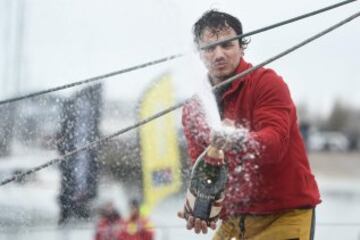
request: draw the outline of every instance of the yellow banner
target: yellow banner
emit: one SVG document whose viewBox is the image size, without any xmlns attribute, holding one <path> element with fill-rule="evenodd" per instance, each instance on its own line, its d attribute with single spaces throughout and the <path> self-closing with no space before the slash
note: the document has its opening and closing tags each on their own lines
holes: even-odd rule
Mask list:
<svg viewBox="0 0 360 240">
<path fill-rule="evenodd" d="M 181 185 L 180 170 L 181 169 L 180 162 L 179 148 L 176 131 L 174 114 L 169 113 L 147 124 L 140 128 L 140 138 L 143 176 L 144 198 L 144 204 L 147 211 L 152 211 L 156 204 L 163 199 L 173 193 L 179 191 Z M 150 116 L 173 105 L 175 101 L 173 95 L 171 76 L 166 74 L 153 84 L 144 94 L 139 109 L 141 120 Z"/>
</svg>

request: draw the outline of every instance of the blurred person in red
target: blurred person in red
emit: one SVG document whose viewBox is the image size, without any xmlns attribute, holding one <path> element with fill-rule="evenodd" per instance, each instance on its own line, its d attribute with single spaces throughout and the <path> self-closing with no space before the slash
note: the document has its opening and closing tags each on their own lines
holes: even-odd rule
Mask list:
<svg viewBox="0 0 360 240">
<path fill-rule="evenodd" d="M 95 240 L 119 240 L 123 239 L 122 234 L 124 226 L 124 221 L 123 221 L 121 216 L 117 210 L 115 208 L 112 202 L 110 202 L 105 204 L 101 209 L 100 207 L 100 214 L 101 216 L 97 224 L 96 229 Z"/>
<path fill-rule="evenodd" d="M 154 238 L 153 226 L 149 219 L 141 214 L 139 203 L 136 199 L 134 199 L 130 201 L 130 215 L 128 219 L 125 223 L 124 229 L 121 240 L 153 240 Z"/>
</svg>

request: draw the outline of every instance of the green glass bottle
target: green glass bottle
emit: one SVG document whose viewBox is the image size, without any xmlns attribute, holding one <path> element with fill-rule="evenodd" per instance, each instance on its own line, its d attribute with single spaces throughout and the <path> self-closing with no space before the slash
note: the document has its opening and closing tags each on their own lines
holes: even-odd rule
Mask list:
<svg viewBox="0 0 360 240">
<path fill-rule="evenodd" d="M 224 198 L 224 193 L 227 177 L 228 170 L 225 161 L 224 153 L 222 150 L 209 146 L 198 158 L 195 163 L 192 170 L 189 188 L 187 194 L 187 199 L 185 209 L 187 211 L 193 216 L 209 222 L 217 219 L 221 210 L 221 203 Z M 212 160 L 216 160 L 217 164 L 210 164 L 206 162 L 206 158 L 211 158 Z"/>
</svg>

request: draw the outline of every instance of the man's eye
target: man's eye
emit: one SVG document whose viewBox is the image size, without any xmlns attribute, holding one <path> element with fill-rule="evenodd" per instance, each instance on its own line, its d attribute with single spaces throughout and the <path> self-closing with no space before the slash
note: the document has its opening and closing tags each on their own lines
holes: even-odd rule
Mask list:
<svg viewBox="0 0 360 240">
<path fill-rule="evenodd" d="M 234 45 L 230 42 L 226 42 L 226 43 L 221 44 L 222 48 L 229 48 L 233 46 Z"/>
<path fill-rule="evenodd" d="M 203 50 L 206 52 L 210 52 L 214 51 L 215 47 L 208 47 Z"/>
</svg>

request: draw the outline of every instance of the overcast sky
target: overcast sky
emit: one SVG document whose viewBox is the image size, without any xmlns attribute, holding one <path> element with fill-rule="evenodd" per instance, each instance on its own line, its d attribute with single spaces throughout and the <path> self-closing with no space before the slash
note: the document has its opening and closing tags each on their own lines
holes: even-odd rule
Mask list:
<svg viewBox="0 0 360 240">
<path fill-rule="evenodd" d="M 303 0 L 299 1 L 277 0 L 268 1 L 258 0 L 245 1 L 235 0 L 220 1 L 140 0 L 123 1 L 115 0 L 26 0 L 24 11 L 24 30 L 20 92 L 25 93 L 76 81 L 86 78 L 138 64 L 172 54 L 192 50 L 191 26 L 204 11 L 213 8 L 226 11 L 238 17 L 242 22 L 246 32 L 335 3 L 338 1 L 320 0 Z M 359 109 L 360 103 L 360 43 L 360 17 L 337 30 L 268 66 L 275 69 L 287 81 L 296 103 L 306 103 L 312 111 L 327 113 L 336 97 L 341 99 Z M 247 61 L 256 64 L 286 49 L 308 37 L 360 10 L 358 1 L 317 16 L 251 37 L 251 42 L 245 54 Z M 196 55 L 176 60 L 143 70 L 105 80 L 106 98 L 111 99 L 136 99 L 151 80 L 166 71 L 172 72 L 176 83 L 176 96 L 190 96 L 193 90 L 193 85 L 205 72 Z M 11 76 L 11 57 L 15 49 L 12 38 L 15 29 L 9 29 L 16 16 L 16 0 L 0 0 L 0 31 L 1 52 L 6 53 L 0 55 L 1 99 L 12 95 L 15 83 Z"/>
</svg>

